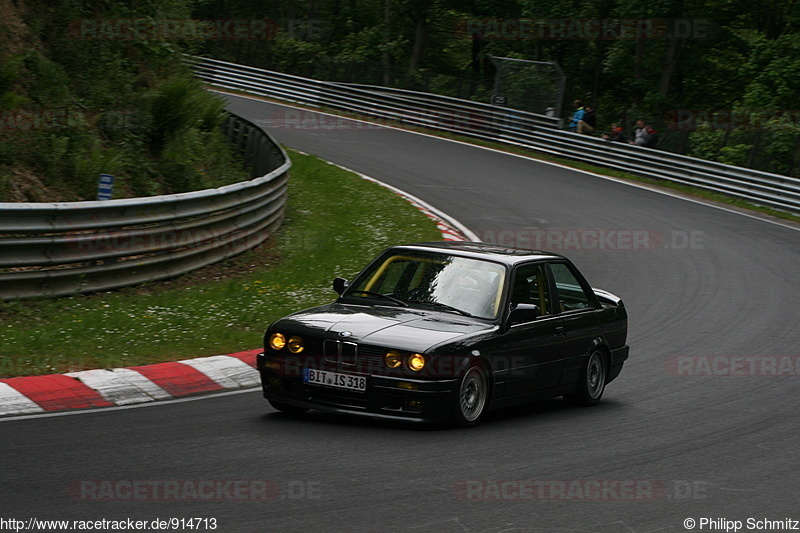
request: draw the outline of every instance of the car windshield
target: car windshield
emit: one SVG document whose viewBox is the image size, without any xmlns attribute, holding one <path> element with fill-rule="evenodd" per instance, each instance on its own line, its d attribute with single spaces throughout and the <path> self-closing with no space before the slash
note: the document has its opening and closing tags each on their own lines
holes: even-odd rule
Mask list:
<svg viewBox="0 0 800 533">
<path fill-rule="evenodd" d="M 433 253 L 414 251 L 397 251 L 370 265 L 342 295 L 349 299 L 377 299 L 389 305 L 404 305 L 434 309 L 482 318 L 495 318 L 499 310 L 506 269 L 500 264 L 488 261 L 453 256 L 445 253 Z"/>
</svg>

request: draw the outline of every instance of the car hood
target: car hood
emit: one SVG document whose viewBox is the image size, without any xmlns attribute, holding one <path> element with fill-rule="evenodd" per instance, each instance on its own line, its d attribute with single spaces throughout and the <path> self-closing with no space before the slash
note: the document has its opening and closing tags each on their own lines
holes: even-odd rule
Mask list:
<svg viewBox="0 0 800 533">
<path fill-rule="evenodd" d="M 292 314 L 277 321 L 270 327 L 270 331 L 282 331 L 311 337 L 344 339 L 379 346 L 421 352 L 431 347 L 463 336 L 493 328 L 492 324 L 449 313 L 408 308 L 376 306 L 372 307 L 340 304 L 333 303 Z"/>
</svg>

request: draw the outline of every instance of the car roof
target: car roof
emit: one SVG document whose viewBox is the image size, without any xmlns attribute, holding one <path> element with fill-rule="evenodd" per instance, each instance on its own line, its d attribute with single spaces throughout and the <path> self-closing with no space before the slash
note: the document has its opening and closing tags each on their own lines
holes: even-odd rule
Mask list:
<svg viewBox="0 0 800 533">
<path fill-rule="evenodd" d="M 533 260 L 541 260 L 566 259 L 562 255 L 549 252 L 515 248 L 492 244 L 467 241 L 439 241 L 435 242 L 426 242 L 392 247 L 392 249 L 410 249 L 440 252 L 445 252 L 464 257 L 470 257 L 478 259 L 488 259 L 510 265 Z"/>
</svg>

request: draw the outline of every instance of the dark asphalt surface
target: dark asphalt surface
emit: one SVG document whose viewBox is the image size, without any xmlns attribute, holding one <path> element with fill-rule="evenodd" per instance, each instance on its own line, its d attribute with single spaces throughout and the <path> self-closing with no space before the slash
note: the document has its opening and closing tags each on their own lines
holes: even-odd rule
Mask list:
<svg viewBox="0 0 800 533">
<path fill-rule="evenodd" d="M 596 408 L 570 409 L 557 400 L 491 414 L 480 426 L 467 430 L 431 429 L 314 414 L 296 420 L 275 412 L 254 392 L 125 410 L 0 422 L 3 518 L 97 519 L 216 518 L 218 531 L 625 532 L 685 531 L 684 519 L 722 519 L 735 520 L 800 518 L 800 368 L 782 368 L 784 376 L 755 375 L 745 367 L 718 366 L 743 376 L 686 376 L 669 363 L 685 355 L 697 362 L 750 357 L 783 365 L 798 358 L 800 231 L 539 162 L 400 131 L 370 127 L 251 100 L 231 98 L 231 110 L 270 127 L 280 142 L 369 175 L 410 192 L 461 221 L 482 238 L 526 245 L 543 230 L 543 246 L 570 256 L 593 284 L 622 296 L 629 311 L 631 358 Z M 94 480 L 221 480 L 269 480 L 279 491 L 268 501 L 234 501 L 223 489 L 221 501 L 95 501 L 72 490 Z M 604 235 L 603 250 L 592 249 L 595 235 Z M 562 245 L 583 239 L 583 249 Z M 625 235 L 636 235 L 635 250 Z"/>
</svg>

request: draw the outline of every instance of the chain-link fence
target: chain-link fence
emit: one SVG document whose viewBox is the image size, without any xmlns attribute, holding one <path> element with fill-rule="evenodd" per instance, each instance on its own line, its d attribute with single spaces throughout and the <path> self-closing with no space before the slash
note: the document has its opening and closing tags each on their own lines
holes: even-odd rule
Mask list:
<svg viewBox="0 0 800 533">
<path fill-rule="evenodd" d="M 566 77 L 558 63 L 526 60 L 489 56 L 496 69 L 494 88 L 493 103 L 512 108 L 545 115 L 561 117 L 565 87 Z"/>
</svg>

